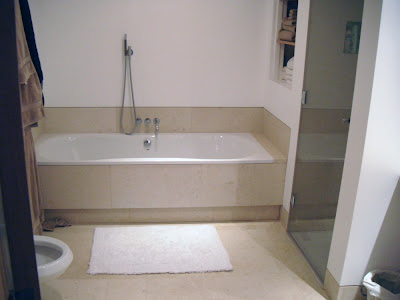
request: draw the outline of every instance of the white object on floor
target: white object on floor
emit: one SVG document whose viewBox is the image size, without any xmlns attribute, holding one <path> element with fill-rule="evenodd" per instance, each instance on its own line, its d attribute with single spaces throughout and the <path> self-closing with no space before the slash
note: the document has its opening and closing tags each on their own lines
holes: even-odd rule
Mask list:
<svg viewBox="0 0 400 300">
<path fill-rule="evenodd" d="M 57 239 L 45 236 L 34 235 L 35 252 L 38 272 L 40 283 L 42 283 L 58 277 L 63 274 L 71 263 L 73 259 L 73 254 L 68 245 L 61 241 Z"/>
<path fill-rule="evenodd" d="M 214 226 L 210 225 L 149 225 L 151 226 L 97 227 L 95 230 L 88 273 L 92 275 L 97 274 L 134 274 L 157 273 L 188 273 L 197 272 L 230 271 L 232 267 L 229 256 L 222 243 Z"/>
<path fill-rule="evenodd" d="M 367 290 L 367 300 L 378 300 L 382 299 L 389 300 L 400 300 L 400 293 L 394 294 L 394 288 L 399 285 L 400 277 L 400 273 L 398 272 L 387 270 L 378 270 L 380 269 L 371 271 L 364 276 L 363 283 Z M 383 286 L 382 286 L 372 279 L 376 276 L 374 275 L 384 276 L 388 283 L 391 282 L 392 290 L 389 290 Z"/>
</svg>

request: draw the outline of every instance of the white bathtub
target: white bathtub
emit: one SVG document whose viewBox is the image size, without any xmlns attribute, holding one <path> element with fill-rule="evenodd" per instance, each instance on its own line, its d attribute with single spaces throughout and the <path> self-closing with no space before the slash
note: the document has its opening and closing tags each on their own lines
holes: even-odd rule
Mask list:
<svg viewBox="0 0 400 300">
<path fill-rule="evenodd" d="M 167 134 L 161 133 L 157 138 L 148 134 L 138 134 L 131 136 L 120 134 L 42 134 L 36 143 L 36 148 L 41 189 L 44 209 L 48 216 L 64 217 L 72 223 L 143 222 L 212 221 L 277 219 L 279 215 L 279 207 L 282 203 L 286 163 L 273 147 L 258 137 L 271 151 L 272 155 L 263 148 L 252 134 L 205 134 L 201 133 Z M 152 141 L 150 149 L 146 150 L 143 141 L 148 138 Z"/>
<path fill-rule="evenodd" d="M 150 134 L 137 134 L 130 136 L 119 134 L 42 134 L 36 143 L 37 160 L 39 165 L 102 165 L 135 164 L 216 164 L 249 163 L 273 163 L 274 159 L 257 141 L 251 134 L 245 133 L 224 134 L 210 133 L 190 133 L 178 134 L 160 133 L 157 138 Z M 147 150 L 144 144 L 145 139 L 151 139 L 151 146 Z"/>
</svg>

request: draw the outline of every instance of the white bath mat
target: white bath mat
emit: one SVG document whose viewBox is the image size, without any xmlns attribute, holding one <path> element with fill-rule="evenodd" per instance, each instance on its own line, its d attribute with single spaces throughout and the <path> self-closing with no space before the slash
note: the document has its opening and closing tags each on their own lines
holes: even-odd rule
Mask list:
<svg viewBox="0 0 400 300">
<path fill-rule="evenodd" d="M 228 254 L 223 245 L 214 226 L 208 225 L 174 225 L 152 226 L 98 227 L 95 230 L 91 256 L 88 273 L 92 275 L 97 274 L 133 274 L 156 273 L 180 273 L 226 271 L 233 270 Z"/>
</svg>

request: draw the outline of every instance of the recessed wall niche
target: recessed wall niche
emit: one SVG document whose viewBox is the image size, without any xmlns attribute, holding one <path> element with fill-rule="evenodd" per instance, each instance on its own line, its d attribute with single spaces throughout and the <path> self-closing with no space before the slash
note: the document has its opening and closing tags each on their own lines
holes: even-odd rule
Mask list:
<svg viewBox="0 0 400 300">
<path fill-rule="evenodd" d="M 293 77 L 293 68 L 296 38 L 298 4 L 298 0 L 276 0 L 274 24 L 274 31 L 275 29 L 272 56 L 271 79 L 288 88 L 291 88 Z"/>
</svg>

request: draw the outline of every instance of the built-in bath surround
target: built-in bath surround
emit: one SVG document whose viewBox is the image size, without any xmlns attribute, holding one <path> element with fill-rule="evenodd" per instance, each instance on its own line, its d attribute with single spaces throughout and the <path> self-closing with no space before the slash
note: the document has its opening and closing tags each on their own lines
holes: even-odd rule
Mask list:
<svg viewBox="0 0 400 300">
<path fill-rule="evenodd" d="M 36 141 L 43 204 L 47 217 L 63 217 L 75 224 L 105 223 L 160 222 L 255 220 L 278 219 L 282 203 L 288 144 L 290 131 L 281 121 L 262 108 L 168 108 L 160 107 L 148 108 L 138 107 L 139 117 L 160 118 L 160 133 L 155 140 L 153 124 L 147 128 L 143 123 L 134 136 L 128 136 L 118 133 L 118 108 L 46 108 L 47 117 L 41 122 Z M 145 138 L 152 142 L 149 151 L 144 147 Z"/>
<path fill-rule="evenodd" d="M 264 147 L 268 147 L 268 142 L 264 141 L 263 146 L 256 140 L 262 141 L 259 135 L 243 134 L 161 134 L 157 138 L 153 135 L 139 134 L 132 136 L 117 134 L 76 134 L 66 135 L 42 134 L 38 140 L 36 146 L 44 208 L 48 210 L 57 210 L 57 214 L 70 213 L 75 210 L 98 210 L 114 209 L 167 209 L 191 209 L 200 210 L 209 221 L 210 213 L 213 219 L 218 220 L 225 219 L 216 217 L 216 211 L 230 214 L 230 219 L 235 219 L 233 211 L 237 211 L 239 220 L 245 211 L 246 219 L 260 219 L 264 218 L 257 211 L 264 212 L 264 217 L 275 219 L 279 217 L 279 207 L 282 202 L 282 197 L 286 164 L 283 156 L 270 144 L 270 154 Z M 146 139 L 151 139 L 151 146 L 147 149 L 142 142 Z"/>
</svg>

